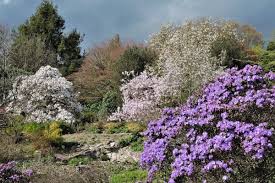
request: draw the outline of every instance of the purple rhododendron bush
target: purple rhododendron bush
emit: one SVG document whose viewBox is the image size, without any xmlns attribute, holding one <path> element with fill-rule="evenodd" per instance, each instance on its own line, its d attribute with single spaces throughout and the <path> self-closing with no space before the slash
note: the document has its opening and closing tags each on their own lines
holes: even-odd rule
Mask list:
<svg viewBox="0 0 275 183">
<path fill-rule="evenodd" d="M 275 144 L 274 129 L 275 125 L 275 73 L 271 72 L 265 73 L 260 66 L 252 66 L 248 65 L 240 70 L 233 68 L 228 70 L 221 76 L 211 83 L 204 87 L 199 98 L 189 98 L 188 102 L 181 107 L 174 109 L 165 109 L 161 118 L 155 121 L 150 122 L 147 129 L 144 133 L 147 138 L 141 158 L 141 165 L 148 170 L 148 182 L 152 182 L 156 176 L 161 176 L 161 179 L 169 183 L 184 182 L 233 182 L 275 182 L 275 151 L 273 147 Z"/>
<path fill-rule="evenodd" d="M 21 172 L 15 169 L 16 163 L 17 162 L 12 161 L 11 162 L 0 164 L 0 182 L 3 183 L 26 183 L 30 182 L 30 178 L 32 175 L 32 170 L 26 170 L 25 172 Z"/>
</svg>

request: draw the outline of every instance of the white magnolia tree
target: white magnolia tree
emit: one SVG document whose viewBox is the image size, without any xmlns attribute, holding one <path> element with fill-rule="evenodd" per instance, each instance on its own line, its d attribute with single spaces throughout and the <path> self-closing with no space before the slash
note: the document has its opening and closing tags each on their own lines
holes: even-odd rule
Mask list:
<svg viewBox="0 0 275 183">
<path fill-rule="evenodd" d="M 143 121 L 147 117 L 161 110 L 159 108 L 164 106 L 172 98 L 175 100 L 184 100 L 204 84 L 210 81 L 224 71 L 221 65 L 225 58 L 225 52 L 222 52 L 219 58 L 211 55 L 211 46 L 220 36 L 227 35 L 233 36 L 241 43 L 238 32 L 234 23 L 226 21 L 207 19 L 201 19 L 194 21 L 189 21 L 180 26 L 174 26 L 170 25 L 162 28 L 159 33 L 153 35 L 148 45 L 159 52 L 159 59 L 157 62 L 156 66 L 150 68 L 145 72 L 138 76 L 128 83 L 122 85 L 121 89 L 123 94 L 123 98 L 124 102 L 122 107 L 110 117 L 110 120 L 132 120 Z"/>
<path fill-rule="evenodd" d="M 81 111 L 81 105 L 77 101 L 77 97 L 73 90 L 73 86 L 71 82 L 67 81 L 60 73 L 57 69 L 49 66 L 45 66 L 40 68 L 34 75 L 26 76 L 21 76 L 17 78 L 15 83 L 13 84 L 13 88 L 10 94 L 13 99 L 9 104 L 6 110 L 13 113 L 18 114 L 22 114 L 26 116 L 28 121 L 44 122 L 51 120 L 61 120 L 66 122 L 71 123 L 75 122 L 75 118 L 77 114 Z"/>
<path fill-rule="evenodd" d="M 149 41 L 149 45 L 154 48 L 160 50 L 160 56 L 155 71 L 162 76 L 162 94 L 165 96 L 178 96 L 182 92 L 189 96 L 200 87 L 211 80 L 216 76 L 223 71 L 223 67 L 221 65 L 225 58 L 225 52 L 218 58 L 211 55 L 212 44 L 219 38 L 224 35 L 231 35 L 240 41 L 238 31 L 233 23 L 227 21 L 207 19 L 200 19 L 195 21 L 189 21 L 181 26 L 175 26 L 165 27 L 157 34 L 153 35 L 152 39 Z"/>
<path fill-rule="evenodd" d="M 131 120 L 142 121 L 148 119 L 148 112 L 153 113 L 153 112 L 157 113 L 161 110 L 156 106 L 161 102 L 161 98 L 157 90 L 159 82 L 159 78 L 145 71 L 139 75 L 135 77 L 130 81 L 123 84 L 120 89 L 121 89 L 123 101 L 123 106 L 110 116 L 109 120 Z"/>
</svg>

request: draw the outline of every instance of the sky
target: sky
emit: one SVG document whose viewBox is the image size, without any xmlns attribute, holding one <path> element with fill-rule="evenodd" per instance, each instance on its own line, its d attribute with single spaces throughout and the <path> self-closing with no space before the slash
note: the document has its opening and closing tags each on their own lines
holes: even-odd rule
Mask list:
<svg viewBox="0 0 275 183">
<path fill-rule="evenodd" d="M 118 33 L 123 40 L 136 41 L 142 43 L 149 39 L 150 34 L 158 31 L 161 25 L 169 23 L 179 24 L 189 19 L 208 16 L 216 18 L 220 17 L 226 19 L 234 20 L 243 23 L 250 24 L 255 27 L 264 34 L 265 40 L 270 37 L 271 31 L 275 29 L 275 0 L 52 0 L 58 6 L 59 14 L 66 20 L 66 32 L 75 28 L 85 35 L 82 46 L 86 49 L 98 43 L 108 40 L 114 35 Z M 34 13 L 41 0 L 0 0 L 0 23 L 12 27 L 16 27 L 27 20 L 26 19 Z"/>
</svg>

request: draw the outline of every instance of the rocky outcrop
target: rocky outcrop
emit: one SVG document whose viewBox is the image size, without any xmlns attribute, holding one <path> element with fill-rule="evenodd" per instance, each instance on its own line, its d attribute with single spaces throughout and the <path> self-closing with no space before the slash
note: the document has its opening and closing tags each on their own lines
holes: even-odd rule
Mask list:
<svg viewBox="0 0 275 183">
<path fill-rule="evenodd" d="M 134 152 L 129 148 L 131 147 L 124 147 L 119 144 L 119 139 L 120 141 L 122 137 L 123 139 L 123 135 L 119 136 L 115 134 L 105 135 L 104 134 L 100 135 L 99 134 L 95 135 L 91 135 L 87 136 L 84 133 L 83 136 L 78 136 L 79 139 L 81 139 L 78 146 L 73 153 L 67 154 L 55 154 L 55 156 L 56 160 L 61 162 L 66 163 L 71 159 L 79 157 L 89 157 L 95 160 L 100 161 L 123 162 L 128 162 L 130 163 L 139 161 L 140 153 L 141 152 Z M 97 138 L 98 142 L 94 143 L 90 143 L 86 141 L 83 137 L 89 138 L 93 139 L 93 136 Z M 112 137 L 112 135 L 114 140 L 110 140 L 109 137 Z M 78 137 L 74 137 L 70 139 L 72 139 L 76 140 L 77 138 Z M 125 134 L 125 137 L 129 137 L 129 134 Z M 71 135 L 68 136 L 77 136 L 73 134 Z M 65 140 L 67 137 L 66 135 Z"/>
</svg>

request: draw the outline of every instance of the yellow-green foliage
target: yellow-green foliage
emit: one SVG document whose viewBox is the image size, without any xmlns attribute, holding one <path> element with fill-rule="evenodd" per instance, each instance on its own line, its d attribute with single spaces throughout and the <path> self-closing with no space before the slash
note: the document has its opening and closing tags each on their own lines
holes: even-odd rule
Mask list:
<svg viewBox="0 0 275 183">
<path fill-rule="evenodd" d="M 54 142 L 59 142 L 63 139 L 61 137 L 62 133 L 62 129 L 60 127 L 60 122 L 56 121 L 51 122 L 49 125 L 48 124 L 45 128 L 43 132 L 44 137 L 47 139 L 49 140 L 47 141 Z"/>
<path fill-rule="evenodd" d="M 104 126 L 104 130 L 108 130 L 106 131 L 111 130 L 115 128 L 117 128 L 121 125 L 118 123 L 113 122 L 109 122 L 105 124 L 104 124 L 103 128 Z"/>
<path fill-rule="evenodd" d="M 120 133 L 127 132 L 127 130 L 122 123 L 114 122 L 109 122 L 105 124 L 104 123 L 103 130 L 104 128 L 104 132 L 109 133 Z"/>
<path fill-rule="evenodd" d="M 127 122 L 129 123 L 125 123 L 127 124 L 125 125 L 127 129 L 130 133 L 136 133 L 144 131 L 146 128 L 145 126 L 140 123 L 136 122 Z"/>
<path fill-rule="evenodd" d="M 25 124 L 23 128 L 23 132 L 24 136 L 30 140 L 35 148 L 36 149 L 48 150 L 52 145 L 62 142 L 62 135 L 61 122 L 57 121 L 51 121 L 53 122 L 45 123 L 38 123 L 32 122 L 34 123 L 29 123 Z"/>
<path fill-rule="evenodd" d="M 140 123 L 136 122 L 130 122 L 126 123 L 118 122 L 99 122 L 97 123 L 93 123 L 88 126 L 87 131 L 94 133 L 103 133 L 101 132 L 108 133 L 131 133 L 135 134 L 141 132 L 143 132 L 146 128 L 146 126 Z"/>
<path fill-rule="evenodd" d="M 104 123 L 99 122 L 97 123 L 88 124 L 90 125 L 87 127 L 87 131 L 93 133 L 102 133 L 104 129 L 103 124 Z"/>
<path fill-rule="evenodd" d="M 23 125 L 23 134 L 28 137 L 29 136 L 31 136 L 38 133 L 41 133 L 42 129 L 43 131 L 44 126 L 43 124 L 35 123 L 37 122 L 33 122 L 31 123 L 27 123 Z"/>
<path fill-rule="evenodd" d="M 256 55 L 260 57 L 263 56 L 264 53 L 266 52 L 261 45 L 256 45 L 258 46 L 255 46 L 252 48 L 251 49 Z"/>
</svg>

